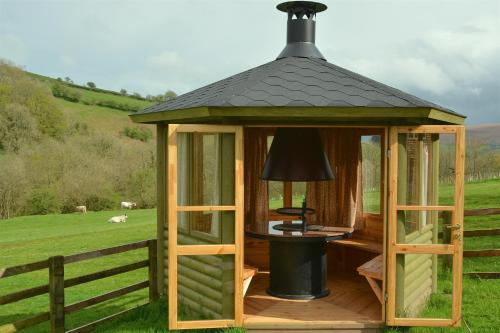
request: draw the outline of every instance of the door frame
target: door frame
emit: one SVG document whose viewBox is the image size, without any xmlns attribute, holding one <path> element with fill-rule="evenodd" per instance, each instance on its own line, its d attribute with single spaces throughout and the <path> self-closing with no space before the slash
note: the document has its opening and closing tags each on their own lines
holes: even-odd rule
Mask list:
<svg viewBox="0 0 500 333">
<path fill-rule="evenodd" d="M 390 153 L 389 170 L 388 212 L 387 257 L 387 289 L 386 324 L 392 326 L 461 326 L 462 283 L 463 221 L 464 189 L 463 185 L 464 177 L 465 142 L 465 131 L 463 125 L 421 125 L 419 126 L 394 126 L 390 127 L 389 144 Z M 455 134 L 455 181 L 454 202 L 452 206 L 398 205 L 397 198 L 398 172 L 398 136 L 401 133 Z M 396 316 L 396 254 L 425 254 L 444 254 L 453 255 L 453 265 L 452 278 L 453 282 L 452 299 L 452 312 L 451 319 L 425 318 L 402 318 Z M 452 215 L 452 225 L 460 228 L 452 230 L 451 244 L 397 244 L 397 212 L 401 210 L 432 211 L 450 211 Z"/>
<path fill-rule="evenodd" d="M 168 254 L 168 323 L 169 329 L 217 328 L 243 325 L 243 239 L 244 196 L 243 159 L 243 126 L 220 125 L 174 124 L 169 124 L 167 142 L 168 146 L 167 175 L 167 200 Z M 235 197 L 234 206 L 177 206 L 177 136 L 178 132 L 225 133 L 235 133 Z M 222 255 L 225 254 L 233 254 L 235 259 L 234 282 L 234 319 L 178 321 L 177 272 L 178 256 L 185 255 Z M 177 214 L 181 211 L 235 211 L 235 244 L 198 245 L 177 245 Z"/>
</svg>

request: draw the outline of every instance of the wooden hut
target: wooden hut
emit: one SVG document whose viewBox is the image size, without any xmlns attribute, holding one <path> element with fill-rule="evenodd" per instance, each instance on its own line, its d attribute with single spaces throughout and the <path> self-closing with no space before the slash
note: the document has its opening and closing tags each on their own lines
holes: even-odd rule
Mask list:
<svg viewBox="0 0 500 333">
<path fill-rule="evenodd" d="M 459 326 L 461 321 L 463 181 L 464 165 L 464 116 L 327 62 L 314 43 L 316 14 L 326 9 L 324 4 L 298 1 L 280 4 L 277 8 L 288 14 L 287 44 L 276 60 L 211 84 L 131 115 L 133 122 L 155 124 L 157 129 L 158 190 L 157 237 L 163 246 L 159 247 L 161 287 L 168 299 L 169 329 L 239 326 L 262 332 L 277 330 L 300 332 L 315 330 L 351 332 L 378 332 L 385 326 Z M 278 132 L 284 129 L 289 134 L 281 144 L 293 143 L 299 146 L 310 139 L 309 132 L 318 135 L 328 177 L 318 181 L 310 171 L 306 178 L 285 175 L 298 164 L 306 169 L 311 161 L 308 148 L 278 148 L 274 160 L 284 178 L 262 174 Z M 440 176 L 454 176 L 454 184 L 440 188 Z"/>
</svg>

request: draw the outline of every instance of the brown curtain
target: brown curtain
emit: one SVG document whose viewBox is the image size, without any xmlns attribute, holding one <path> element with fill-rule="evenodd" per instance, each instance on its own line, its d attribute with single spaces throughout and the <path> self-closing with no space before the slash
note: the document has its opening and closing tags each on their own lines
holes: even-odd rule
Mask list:
<svg viewBox="0 0 500 333">
<path fill-rule="evenodd" d="M 268 184 L 260 178 L 267 155 L 267 138 L 268 130 L 263 128 L 245 128 L 244 133 L 244 173 L 245 195 L 244 201 L 245 219 L 245 224 L 268 223 Z"/>
<path fill-rule="evenodd" d="M 307 182 L 307 193 L 306 198 L 308 207 L 316 208 L 316 214 L 313 214 L 310 219 L 312 223 L 330 226 L 352 227 L 356 229 L 363 229 L 362 174 L 361 133 L 359 130 L 346 128 L 338 129 L 320 129 L 320 134 L 324 148 L 329 160 L 335 178 L 333 181 Z"/>
</svg>

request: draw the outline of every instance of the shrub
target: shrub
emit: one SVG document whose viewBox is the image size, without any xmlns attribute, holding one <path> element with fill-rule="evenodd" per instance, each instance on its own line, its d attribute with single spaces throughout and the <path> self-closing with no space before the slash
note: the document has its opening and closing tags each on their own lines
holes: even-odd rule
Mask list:
<svg viewBox="0 0 500 333">
<path fill-rule="evenodd" d="M 123 95 L 127 95 L 127 90 L 122 88 L 120 91 L 120 94 Z"/>
<path fill-rule="evenodd" d="M 34 189 L 33 191 L 27 208 L 30 214 L 43 214 L 60 213 L 61 209 L 61 203 L 55 191 L 51 189 L 47 188 Z"/>
<path fill-rule="evenodd" d="M 148 142 L 153 136 L 152 132 L 149 128 L 135 127 L 125 127 L 124 132 L 123 130 L 124 135 L 130 138 L 144 142 Z"/>
<path fill-rule="evenodd" d="M 97 87 L 96 86 L 94 82 L 87 82 L 86 84 L 88 87 L 93 89 Z"/>
<path fill-rule="evenodd" d="M 81 98 L 81 94 L 77 91 L 72 90 L 69 88 L 58 82 L 56 82 L 52 87 L 52 92 L 53 96 L 65 99 L 66 100 L 73 102 L 79 102 Z"/>
</svg>

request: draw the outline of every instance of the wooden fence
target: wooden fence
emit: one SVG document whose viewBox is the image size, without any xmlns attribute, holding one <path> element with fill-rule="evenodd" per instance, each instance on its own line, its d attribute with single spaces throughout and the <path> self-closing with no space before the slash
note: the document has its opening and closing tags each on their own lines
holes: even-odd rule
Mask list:
<svg viewBox="0 0 500 333">
<path fill-rule="evenodd" d="M 153 239 L 93 251 L 65 256 L 55 256 L 41 261 L 0 269 L 0 279 L 49 268 L 49 284 L 27 289 L 0 296 L 0 306 L 48 293 L 50 302 L 49 311 L 11 323 L 0 326 L 0 333 L 11 333 L 50 320 L 50 333 L 79 333 L 92 331 L 98 325 L 136 308 L 129 309 L 65 332 L 65 315 L 70 314 L 96 304 L 119 297 L 144 288 L 149 288 L 149 302 L 155 302 L 159 297 L 157 278 L 157 241 Z M 71 304 L 65 306 L 65 288 L 82 284 L 139 269 L 148 266 L 148 279 L 95 297 Z M 68 279 L 64 279 L 64 269 L 66 264 L 73 263 L 148 247 L 148 259 L 97 272 Z"/>
<path fill-rule="evenodd" d="M 478 257 L 496 257 L 500 256 L 500 249 L 482 249 L 478 250 L 463 250 L 463 258 Z M 489 229 L 467 230 L 463 232 L 464 237 L 473 237 L 492 236 L 496 236 L 500 235 L 500 228 L 491 228 Z M 465 217 L 480 216 L 487 216 L 500 215 L 500 208 L 486 208 L 484 209 L 479 209 L 467 210 L 463 213 Z M 494 279 L 500 278 L 500 272 L 469 272 L 464 274 L 473 277 L 481 278 Z M 447 232 L 445 232 L 443 236 L 448 237 Z M 470 221 L 466 223 L 474 223 L 474 221 Z"/>
</svg>

